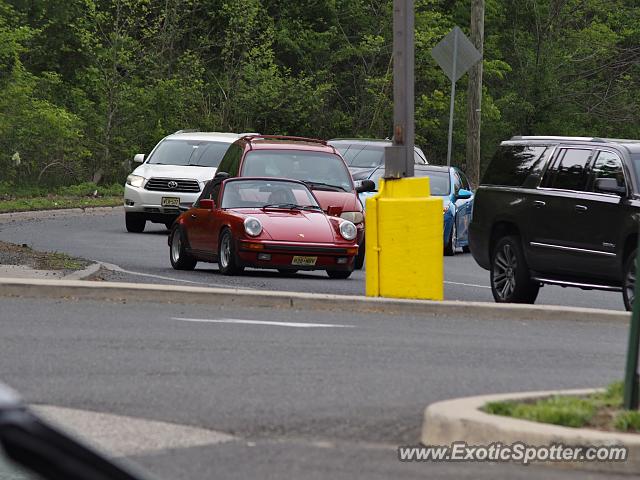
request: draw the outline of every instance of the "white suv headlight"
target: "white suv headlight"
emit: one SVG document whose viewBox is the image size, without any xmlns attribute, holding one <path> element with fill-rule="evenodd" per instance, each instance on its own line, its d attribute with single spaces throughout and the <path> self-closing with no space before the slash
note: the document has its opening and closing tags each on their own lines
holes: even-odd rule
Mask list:
<svg viewBox="0 0 640 480">
<path fill-rule="evenodd" d="M 134 187 L 140 188 L 144 185 L 145 178 L 141 176 L 130 174 L 127 178 L 126 183 Z"/>
<path fill-rule="evenodd" d="M 355 224 L 363 223 L 364 219 L 364 215 L 361 213 L 363 212 L 354 211 L 347 211 L 349 212 L 344 212 L 339 216 L 342 218 L 346 220 Z"/>
<path fill-rule="evenodd" d="M 244 221 L 244 225 L 245 231 L 248 235 L 255 237 L 261 234 L 263 228 L 261 222 L 257 218 L 251 217 L 247 217 Z"/>
<path fill-rule="evenodd" d="M 342 237 L 347 240 L 352 240 L 356 238 L 357 232 L 357 228 L 352 222 L 348 221 L 343 221 L 340 225 L 339 229 Z"/>
</svg>

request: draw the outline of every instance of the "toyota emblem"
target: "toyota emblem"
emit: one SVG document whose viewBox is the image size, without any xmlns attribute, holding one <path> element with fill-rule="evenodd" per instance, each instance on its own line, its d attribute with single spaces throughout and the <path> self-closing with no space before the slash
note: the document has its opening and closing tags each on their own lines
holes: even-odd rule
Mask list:
<svg viewBox="0 0 640 480">
<path fill-rule="evenodd" d="M 178 182 L 172 180 L 168 182 L 168 187 L 172 189 L 176 189 L 178 186 Z"/>
</svg>

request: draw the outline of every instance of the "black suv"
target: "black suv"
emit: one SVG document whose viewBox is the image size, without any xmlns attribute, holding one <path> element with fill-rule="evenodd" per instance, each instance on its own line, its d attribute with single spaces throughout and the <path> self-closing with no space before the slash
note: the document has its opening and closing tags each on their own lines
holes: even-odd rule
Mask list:
<svg viewBox="0 0 640 480">
<path fill-rule="evenodd" d="M 635 262 L 640 214 L 640 141 L 574 137 L 515 137 L 502 143 L 488 167 L 476 192 L 473 216 L 470 226 L 470 245 L 473 256 L 479 265 L 489 270 L 493 297 L 498 302 L 534 303 L 542 283 L 591 289 L 622 291 L 626 308 L 630 310 L 633 302 L 635 278 Z"/>
</svg>

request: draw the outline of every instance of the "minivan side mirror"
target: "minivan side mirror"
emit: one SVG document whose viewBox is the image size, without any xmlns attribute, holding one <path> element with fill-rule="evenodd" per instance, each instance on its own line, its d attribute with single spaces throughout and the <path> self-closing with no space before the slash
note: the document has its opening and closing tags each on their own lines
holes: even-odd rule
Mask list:
<svg viewBox="0 0 640 480">
<path fill-rule="evenodd" d="M 473 195 L 474 194 L 470 191 L 462 188 L 460 188 L 457 193 L 456 196 L 457 199 L 468 199 L 472 197 Z"/>
<path fill-rule="evenodd" d="M 145 154 L 142 154 L 140 153 L 135 155 L 133 161 L 136 163 L 143 163 L 145 159 Z"/>
<path fill-rule="evenodd" d="M 355 181 L 355 186 L 357 194 L 358 193 L 371 192 L 376 191 L 375 183 L 371 180 L 367 179 L 363 180 L 361 180 Z"/>
<path fill-rule="evenodd" d="M 595 189 L 597 192 L 617 194 L 620 195 L 626 195 L 626 189 L 624 186 L 620 186 L 615 178 L 597 178 L 595 182 Z"/>
</svg>

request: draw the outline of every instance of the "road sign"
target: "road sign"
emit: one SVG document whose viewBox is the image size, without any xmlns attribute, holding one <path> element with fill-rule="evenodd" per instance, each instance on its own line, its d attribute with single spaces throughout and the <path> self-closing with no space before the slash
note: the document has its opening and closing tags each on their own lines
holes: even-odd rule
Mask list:
<svg viewBox="0 0 640 480">
<path fill-rule="evenodd" d="M 432 49 L 431 54 L 441 68 L 452 82 L 456 82 L 476 63 L 481 60 L 482 55 L 465 35 L 460 28 L 456 26 Z"/>
<path fill-rule="evenodd" d="M 433 57 L 451 81 L 452 85 L 451 89 L 450 112 L 448 142 L 447 164 L 449 167 L 451 163 L 452 145 L 454 103 L 455 97 L 455 85 L 458 79 L 462 77 L 473 65 L 482 59 L 482 55 L 465 35 L 460 28 L 456 26 L 451 32 L 447 35 L 432 49 L 431 53 Z"/>
</svg>

